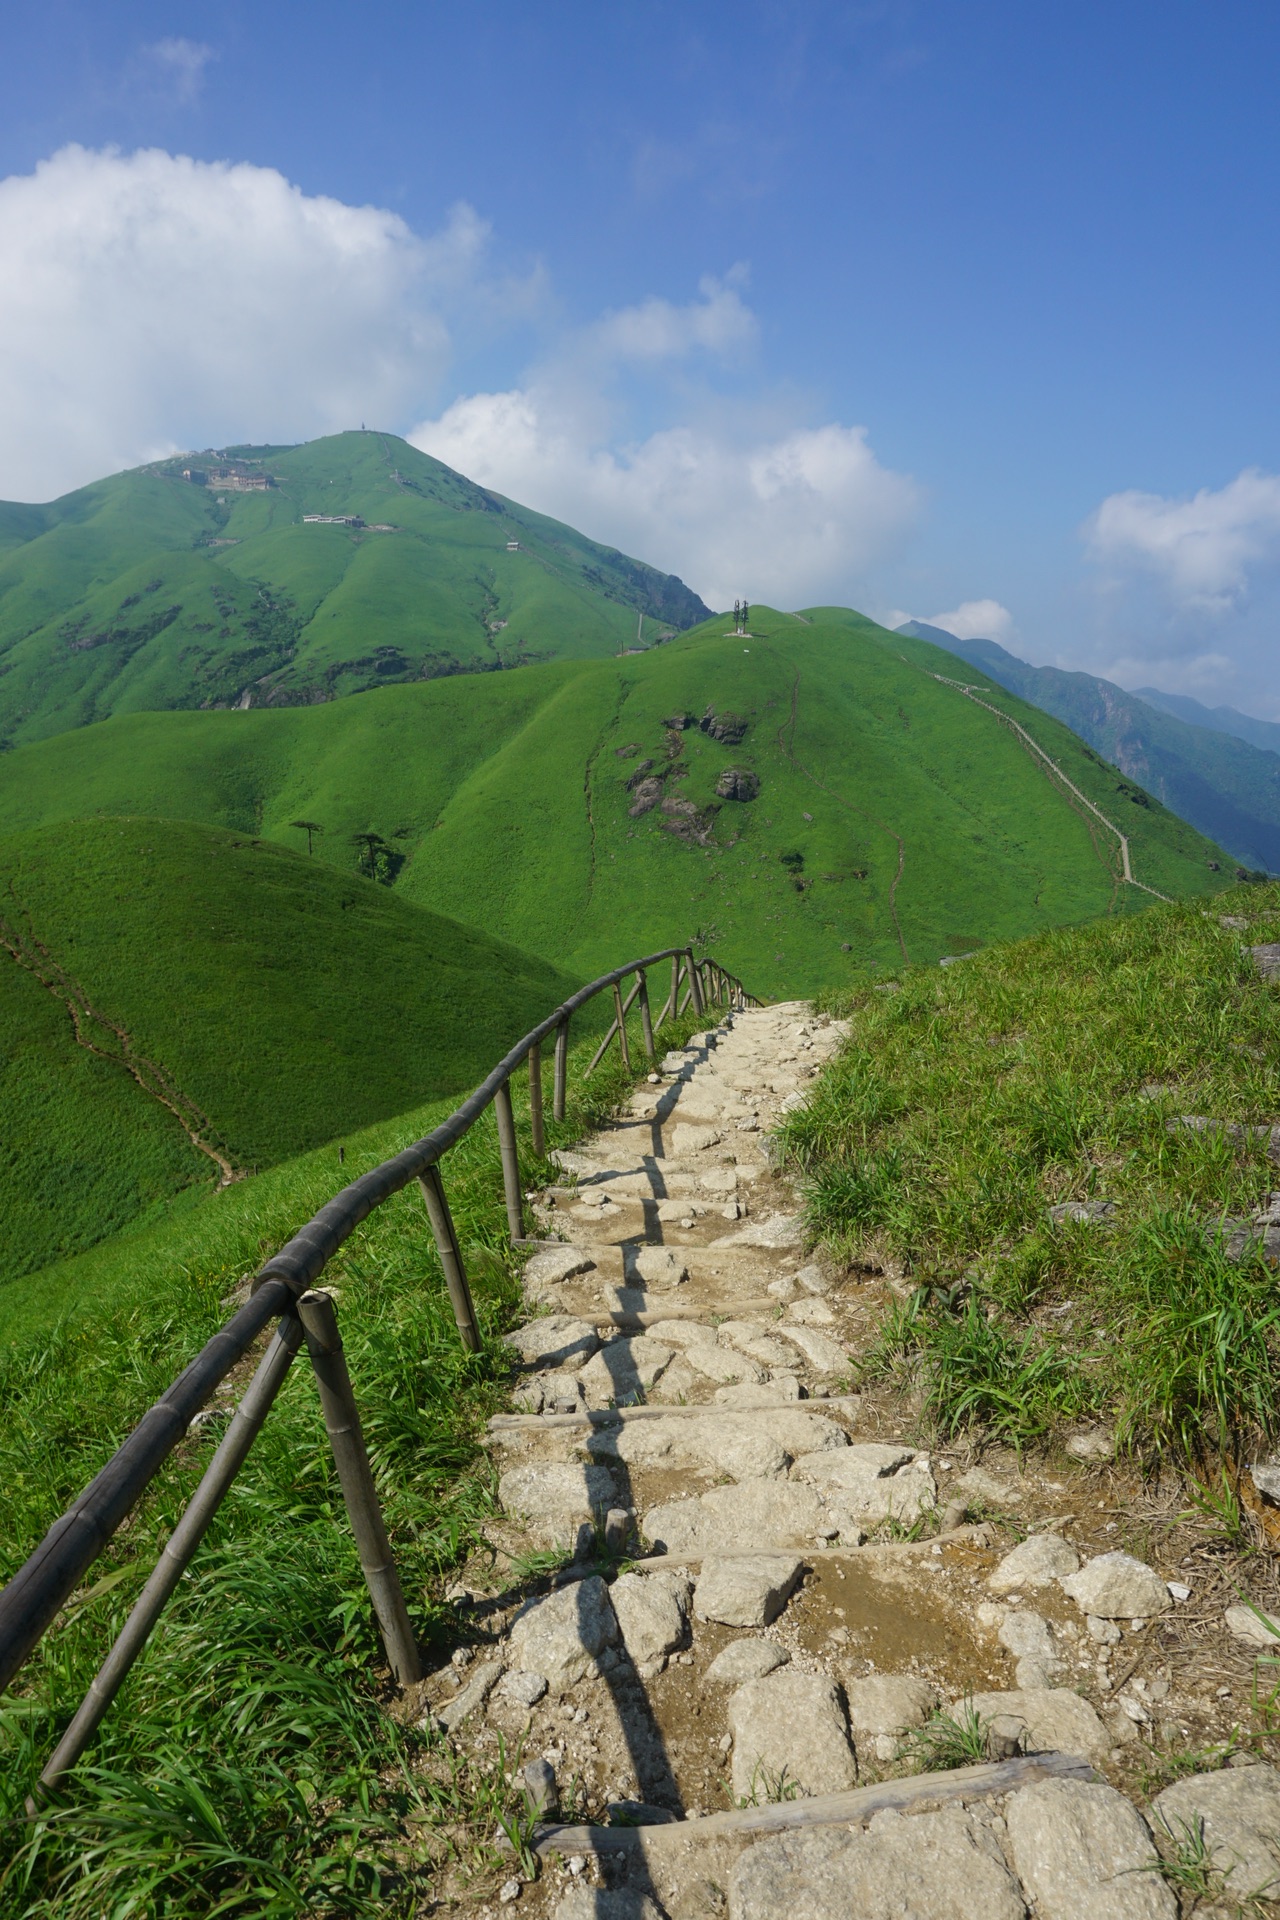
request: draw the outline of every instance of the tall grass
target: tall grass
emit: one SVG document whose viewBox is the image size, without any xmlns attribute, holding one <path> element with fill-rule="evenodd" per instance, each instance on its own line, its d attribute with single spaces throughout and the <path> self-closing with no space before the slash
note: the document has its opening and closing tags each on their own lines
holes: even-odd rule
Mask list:
<svg viewBox="0 0 1280 1920">
<path fill-rule="evenodd" d="M 407 1914 L 416 1908 L 445 1830 L 466 1836 L 480 1807 L 489 1837 L 507 1796 L 501 1777 L 469 1779 L 381 1710 L 386 1675 L 305 1357 L 295 1363 L 267 1423 L 207 1539 L 85 1759 L 38 1822 L 27 1822 L 23 1800 L 144 1581 L 214 1445 L 218 1422 L 190 1437 L 101 1557 L 0 1706 L 0 1913 L 64 1920 L 226 1914 Z M 494 1503 L 492 1473 L 476 1439 L 486 1414 L 501 1403 L 506 1369 L 496 1340 L 518 1307 L 518 1283 L 506 1238 L 496 1137 L 490 1115 L 448 1157 L 445 1176 L 487 1343 L 478 1356 L 461 1351 L 420 1200 L 407 1192 L 386 1203 L 353 1235 L 324 1276 L 340 1292 L 339 1321 L 411 1616 L 427 1654 L 447 1648 L 457 1623 L 442 1594 L 445 1572 L 477 1544 Z M 260 1257 L 263 1222 L 278 1227 L 292 1170 L 273 1172 L 265 1214 L 255 1218 L 254 1182 L 234 1191 L 236 1230 L 216 1200 L 182 1223 L 181 1257 L 164 1268 L 164 1234 L 150 1236 L 131 1291 L 117 1273 L 106 1311 L 87 1307 L 11 1349 L 0 1365 L 0 1573 L 6 1578 L 181 1366 L 226 1316 L 219 1296 Z M 630 1083 L 615 1063 L 581 1087 L 589 1041 L 575 1051 L 570 1114 L 551 1142 L 565 1145 L 612 1108 Z M 294 1168 L 296 1223 L 316 1204 L 314 1156 Z M 343 1169 L 347 1175 L 391 1146 L 383 1129 Z M 524 1138 L 526 1174 L 538 1173 Z"/>
</svg>

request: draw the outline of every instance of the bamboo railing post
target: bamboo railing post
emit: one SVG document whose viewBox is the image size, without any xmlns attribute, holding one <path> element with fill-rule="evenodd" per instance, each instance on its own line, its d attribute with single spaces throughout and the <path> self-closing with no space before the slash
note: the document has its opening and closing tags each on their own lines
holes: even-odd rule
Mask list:
<svg viewBox="0 0 1280 1920">
<path fill-rule="evenodd" d="M 541 1043 L 535 1040 L 530 1047 L 528 1055 L 529 1095 L 532 1144 L 535 1156 L 542 1158 L 545 1154 L 545 1137 L 542 1076 Z"/>
<path fill-rule="evenodd" d="M 567 1018 L 557 1025 L 555 1042 L 554 1063 L 553 1117 L 556 1122 L 564 1120 L 566 1111 L 569 1022 Z"/>
<path fill-rule="evenodd" d="M 160 1614 L 181 1579 L 262 1426 L 304 1335 L 300 1321 L 291 1312 L 280 1324 L 200 1482 L 85 1697 L 39 1777 L 41 1788 L 52 1789 L 74 1766 L 84 1752 L 147 1641 Z"/>
<path fill-rule="evenodd" d="M 623 1067 L 628 1073 L 631 1069 L 631 1062 L 620 983 L 615 982 L 613 988 L 616 1021 Z"/>
<path fill-rule="evenodd" d="M 660 1027 L 669 1015 L 673 1020 L 677 1017 L 680 979 L 680 957 L 678 953 L 671 956 L 671 968 L 672 974 L 670 996 L 659 1023 Z"/>
<path fill-rule="evenodd" d="M 459 1245 L 438 1166 L 433 1163 L 418 1177 L 463 1346 L 469 1351 L 479 1351 L 482 1341 Z"/>
<path fill-rule="evenodd" d="M 699 977 L 698 967 L 691 949 L 688 949 L 686 960 L 686 977 L 688 981 L 695 1015 L 701 1016 L 704 1012 L 704 1005 L 701 984 Z"/>
<path fill-rule="evenodd" d="M 643 970 L 639 970 L 637 975 L 639 1000 L 643 1038 L 648 1060 L 652 1068 L 656 1057 L 653 1025 L 647 987 L 647 981 Z"/>
<path fill-rule="evenodd" d="M 494 1105 L 499 1141 L 509 1235 L 514 1244 L 524 1239 L 523 1199 L 521 1189 L 516 1131 L 509 1081 L 505 1081 L 494 1093 Z"/>
<path fill-rule="evenodd" d="M 363 1570 L 391 1668 L 401 1688 L 421 1679 L 421 1662 L 375 1486 L 331 1297 L 324 1291 L 308 1291 L 297 1305 L 314 1371 L 335 1464 Z"/>
</svg>

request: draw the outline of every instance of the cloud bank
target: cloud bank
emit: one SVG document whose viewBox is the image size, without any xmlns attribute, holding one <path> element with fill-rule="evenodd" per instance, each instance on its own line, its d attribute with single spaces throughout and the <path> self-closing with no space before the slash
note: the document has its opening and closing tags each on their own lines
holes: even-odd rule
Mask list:
<svg viewBox="0 0 1280 1920">
<path fill-rule="evenodd" d="M 951 611 L 922 617 L 926 623 L 943 629 L 957 638 L 966 640 L 980 638 L 990 639 L 1002 644 L 1012 637 L 1014 625 L 1011 613 L 995 599 L 985 598 L 962 603 Z"/>
<path fill-rule="evenodd" d="M 1222 614 L 1236 606 L 1248 590 L 1252 571 L 1280 559 L 1280 477 L 1251 467 L 1219 490 L 1204 488 L 1189 497 L 1172 497 L 1131 490 L 1109 495 L 1087 521 L 1084 531 L 1090 556 L 1118 574 L 1138 570 L 1152 576 L 1183 608 Z"/>
</svg>

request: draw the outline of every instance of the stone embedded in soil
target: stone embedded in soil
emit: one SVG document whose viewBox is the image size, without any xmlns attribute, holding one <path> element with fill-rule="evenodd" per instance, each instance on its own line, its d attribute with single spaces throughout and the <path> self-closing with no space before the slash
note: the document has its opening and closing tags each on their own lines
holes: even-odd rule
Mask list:
<svg viewBox="0 0 1280 1920">
<path fill-rule="evenodd" d="M 1020 1689 L 1052 1686 L 1061 1672 L 1062 1659 L 1049 1623 L 1040 1615 L 1031 1611 L 1013 1610 L 1007 1615 L 998 1632 L 999 1643 L 1013 1654 L 1017 1662 L 1017 1684 Z"/>
<path fill-rule="evenodd" d="M 1096 1225 L 1108 1222 L 1116 1212 L 1116 1204 L 1113 1200 L 1082 1200 L 1066 1201 L 1050 1207 L 1047 1214 L 1053 1224 L 1073 1223 L 1092 1224 Z"/>
<path fill-rule="evenodd" d="M 717 1246 L 745 1246 L 779 1250 L 797 1247 L 803 1242 L 803 1223 L 801 1216 L 777 1213 L 765 1220 L 752 1222 L 746 1227 L 713 1243 Z"/>
<path fill-rule="evenodd" d="M 733 1740 L 732 1786 L 735 1798 L 759 1804 L 782 1797 L 790 1787 L 807 1796 L 841 1791 L 856 1784 L 856 1768 L 843 1709 L 834 1683 L 824 1675 L 802 1673 L 789 1666 L 758 1680 L 747 1682 L 728 1701 L 728 1721 Z"/>
<path fill-rule="evenodd" d="M 907 1449 L 877 1444 L 857 1444 L 796 1458 L 792 1469 L 793 1477 L 820 1488 L 826 1497 L 841 1532 L 879 1524 L 890 1517 L 909 1525 L 936 1505 L 936 1485 L 928 1461 Z"/>
<path fill-rule="evenodd" d="M 803 1575 L 803 1562 L 792 1554 L 756 1554 L 704 1560 L 697 1584 L 694 1607 L 697 1619 L 740 1627 L 763 1627 L 779 1616 Z"/>
<path fill-rule="evenodd" d="M 552 1920 L 663 1920 L 662 1912 L 652 1899 L 641 1891 L 633 1888 L 604 1889 L 577 1883 L 566 1892 L 555 1909 Z"/>
<path fill-rule="evenodd" d="M 794 1364 L 795 1356 L 793 1349 L 784 1342 L 765 1332 L 755 1323 L 748 1321 L 728 1321 L 721 1324 L 718 1330 L 720 1341 L 728 1344 L 768 1368 L 789 1367 Z"/>
<path fill-rule="evenodd" d="M 1034 1897 L 1039 1920 L 1177 1920 L 1178 1902 L 1159 1874 L 1156 1851 L 1147 1825 L 1126 1797 L 1105 1784 L 1052 1779 L 1025 1787 L 1012 1795 L 1004 1809 L 1014 1864 L 1026 1890 Z"/>
<path fill-rule="evenodd" d="M 645 1246 L 624 1252 L 624 1272 L 627 1282 L 634 1285 L 638 1282 L 651 1289 L 675 1288 L 688 1280 L 688 1268 L 686 1262 L 666 1246 Z"/>
<path fill-rule="evenodd" d="M 1091 1558 L 1080 1570 L 1062 1581 L 1063 1589 L 1085 1613 L 1112 1620 L 1154 1617 L 1169 1607 L 1172 1601 L 1166 1584 L 1150 1566 L 1123 1552 L 1112 1552 Z"/>
<path fill-rule="evenodd" d="M 862 1678 L 845 1680 L 845 1689 L 855 1746 L 861 1760 L 866 1758 L 864 1748 L 869 1747 L 878 1761 L 887 1762 L 897 1757 L 903 1745 L 902 1734 L 923 1725 L 938 1704 L 937 1690 L 929 1681 L 914 1676 L 874 1674 Z"/>
<path fill-rule="evenodd" d="M 597 1672 L 597 1657 L 618 1640 L 618 1627 L 605 1582 L 596 1575 L 526 1603 L 511 1628 L 509 1651 L 512 1666 L 543 1675 L 551 1692 L 558 1694 Z"/>
<path fill-rule="evenodd" d="M 513 1467 L 499 1478 L 499 1499 L 506 1514 L 525 1517 L 539 1546 L 563 1547 L 575 1552 L 591 1547 L 595 1520 L 616 1504 L 617 1491 L 613 1477 L 606 1466 L 551 1461 Z"/>
<path fill-rule="evenodd" d="M 677 1124 L 672 1131 L 670 1151 L 673 1158 L 682 1159 L 692 1154 L 704 1152 L 720 1144 L 723 1138 L 722 1132 L 717 1127 L 691 1124 Z"/>
<path fill-rule="evenodd" d="M 836 1318 L 835 1313 L 825 1300 L 815 1298 L 797 1300 L 789 1308 L 787 1314 L 787 1324 L 795 1324 L 811 1326 L 830 1326 L 835 1324 Z"/>
<path fill-rule="evenodd" d="M 799 1401 L 802 1397 L 800 1383 L 794 1374 L 771 1371 L 768 1382 L 731 1384 L 716 1389 L 713 1399 L 716 1404 L 735 1408 L 753 1408 L 770 1405 L 780 1405 Z"/>
<path fill-rule="evenodd" d="M 763 1639 L 740 1639 L 732 1642 L 722 1650 L 706 1671 L 705 1680 L 738 1686 L 748 1681 L 762 1678 L 789 1662 L 790 1652 L 774 1642 Z"/>
<path fill-rule="evenodd" d="M 1080 1569 L 1080 1559 L 1075 1550 L 1056 1533 L 1042 1532 L 1031 1535 L 1001 1559 L 988 1577 L 986 1585 L 994 1593 L 1004 1593 L 1024 1589 L 1039 1589 L 1059 1584 Z"/>
<path fill-rule="evenodd" d="M 1271 1503 L 1280 1504 L 1280 1464 L 1270 1463 L 1257 1463 L 1249 1469 L 1251 1479 L 1256 1489 Z"/>
<path fill-rule="evenodd" d="M 1280 1653 L 1280 1617 L 1268 1613 L 1259 1618 L 1260 1611 L 1245 1605 L 1238 1605 L 1228 1608 L 1224 1616 L 1224 1625 L 1233 1636 L 1245 1645 Z"/>
<path fill-rule="evenodd" d="M 446 1730 L 452 1731 L 483 1706 L 503 1675 L 504 1668 L 502 1660 L 479 1662 L 473 1670 L 467 1685 L 451 1700 L 439 1709 L 436 1717 Z"/>
<path fill-rule="evenodd" d="M 567 1244 L 560 1247 L 544 1249 L 534 1254 L 524 1267 L 523 1278 L 526 1289 L 535 1290 L 544 1286 L 557 1285 L 577 1275 L 592 1270 L 595 1266 L 595 1260 L 580 1247 Z"/>
<path fill-rule="evenodd" d="M 589 1406 L 598 1407 L 633 1402 L 645 1390 L 655 1385 L 673 1358 L 672 1350 L 642 1336 L 608 1341 L 581 1370 L 580 1376 Z"/>
<path fill-rule="evenodd" d="M 714 1488 L 701 1496 L 673 1501 L 650 1510 L 643 1518 L 643 1532 L 655 1549 L 664 1548 L 668 1553 L 694 1555 L 735 1554 L 745 1541 L 760 1549 L 799 1547 L 810 1542 L 825 1524 L 825 1503 L 813 1489 L 788 1481 L 752 1480 L 733 1486 Z"/>
<path fill-rule="evenodd" d="M 1104 1462 L 1112 1460 L 1115 1454 L 1115 1436 L 1108 1428 L 1096 1428 L 1071 1436 L 1066 1443 L 1066 1451 L 1070 1456 L 1089 1462 Z"/>
<path fill-rule="evenodd" d="M 579 1319 L 563 1316 L 548 1316 L 534 1320 L 504 1336 L 504 1343 L 514 1349 L 526 1365 L 577 1368 L 598 1351 L 601 1342 L 593 1326 Z"/>
<path fill-rule="evenodd" d="M 699 1344 L 717 1344 L 717 1332 L 715 1328 L 694 1320 L 674 1319 L 663 1319 L 650 1323 L 646 1328 L 646 1336 L 660 1344 L 685 1351 Z"/>
<path fill-rule="evenodd" d="M 816 1372 L 829 1375 L 841 1375 L 850 1372 L 851 1362 L 849 1354 L 832 1338 L 813 1327 L 787 1322 L 778 1324 L 777 1331 L 779 1335 L 799 1350 Z"/>
<path fill-rule="evenodd" d="M 1004 1692 L 980 1693 L 954 1701 L 946 1710 L 954 1717 L 972 1709 L 984 1722 L 1006 1715 L 1021 1719 L 1027 1727 L 1026 1752 L 1060 1751 L 1085 1758 L 1098 1768 L 1106 1763 L 1113 1742 L 1094 1709 L 1069 1688 L 1034 1688 Z"/>
<path fill-rule="evenodd" d="M 495 1690 L 496 1696 L 513 1706 L 529 1710 L 548 1693 L 547 1682 L 544 1676 L 531 1670 L 518 1668 L 504 1673 Z"/>
<path fill-rule="evenodd" d="M 1151 1804 L 1151 1823 L 1157 1834 L 1166 1831 L 1176 1845 L 1188 1831 L 1202 1834 L 1214 1864 L 1223 1877 L 1227 1893 L 1242 1902 L 1266 1889 L 1273 1898 L 1280 1876 L 1280 1773 L 1271 1765 L 1261 1764 L 1186 1778 L 1163 1790 Z"/>
<path fill-rule="evenodd" d="M 761 1368 L 755 1361 L 733 1348 L 709 1343 L 700 1343 L 686 1348 L 686 1359 L 695 1370 L 706 1378 L 721 1384 L 746 1383 L 755 1384 L 763 1381 L 764 1375 Z"/>
<path fill-rule="evenodd" d="M 630 1573 L 620 1576 L 610 1588 L 610 1598 L 626 1650 L 636 1667 L 643 1668 L 688 1643 L 689 1631 L 689 1607 L 692 1583 L 687 1574 L 657 1572 L 645 1574 Z"/>
<path fill-rule="evenodd" d="M 794 1277 L 798 1285 L 812 1294 L 822 1294 L 830 1291 L 833 1283 L 818 1264 L 812 1262 L 798 1270 Z"/>
<path fill-rule="evenodd" d="M 1001 1480 L 983 1467 L 974 1467 L 959 1475 L 949 1483 L 949 1491 L 954 1496 L 998 1510 L 1021 1505 L 1025 1498 L 1025 1491 L 1018 1483 Z"/>
<path fill-rule="evenodd" d="M 730 1920 L 775 1920 L 785 1914 L 808 1920 L 976 1920 L 1026 1920 L 1026 1908 L 992 1831 L 976 1812 L 952 1806 L 911 1816 L 888 1810 L 875 1815 L 864 1830 L 836 1827 L 802 1828 L 767 1838 L 739 1856 L 730 1879 Z"/>
</svg>

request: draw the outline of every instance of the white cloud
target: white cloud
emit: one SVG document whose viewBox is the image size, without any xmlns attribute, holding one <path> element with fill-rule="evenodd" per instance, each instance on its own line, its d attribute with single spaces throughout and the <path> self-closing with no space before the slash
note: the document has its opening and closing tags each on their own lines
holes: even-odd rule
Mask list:
<svg viewBox="0 0 1280 1920">
<path fill-rule="evenodd" d="M 190 104 L 198 96 L 205 66 L 217 56 L 207 43 L 193 41 L 184 37 L 167 37 L 144 47 L 143 52 L 154 69 L 165 81 L 177 104 Z"/>
<path fill-rule="evenodd" d="M 1217 614 L 1228 611 L 1245 596 L 1253 569 L 1280 559 L 1280 477 L 1249 467 L 1220 490 L 1202 489 L 1191 497 L 1172 497 L 1130 490 L 1108 496 L 1085 524 L 1084 532 L 1089 551 L 1095 559 L 1118 571 L 1136 569 L 1155 576 L 1178 603 L 1190 610 Z"/>
<path fill-rule="evenodd" d="M 154 150 L 124 154 L 66 147 L 28 175 L 0 180 L 0 497 L 42 498 L 166 451 L 239 439 L 290 440 L 370 421 L 398 421 L 436 390 L 449 358 L 449 335 L 437 306 L 473 282 L 488 232 L 470 209 L 458 209 L 442 233 L 424 242 L 391 212 L 305 195 L 274 170 L 245 164 L 208 164 Z"/>
<path fill-rule="evenodd" d="M 924 617 L 926 623 L 941 628 L 957 638 L 966 640 L 980 638 L 990 639 L 1002 643 L 1012 636 L 1014 624 L 1011 613 L 996 600 L 987 598 L 965 602 L 948 612 L 933 614 Z"/>
</svg>

